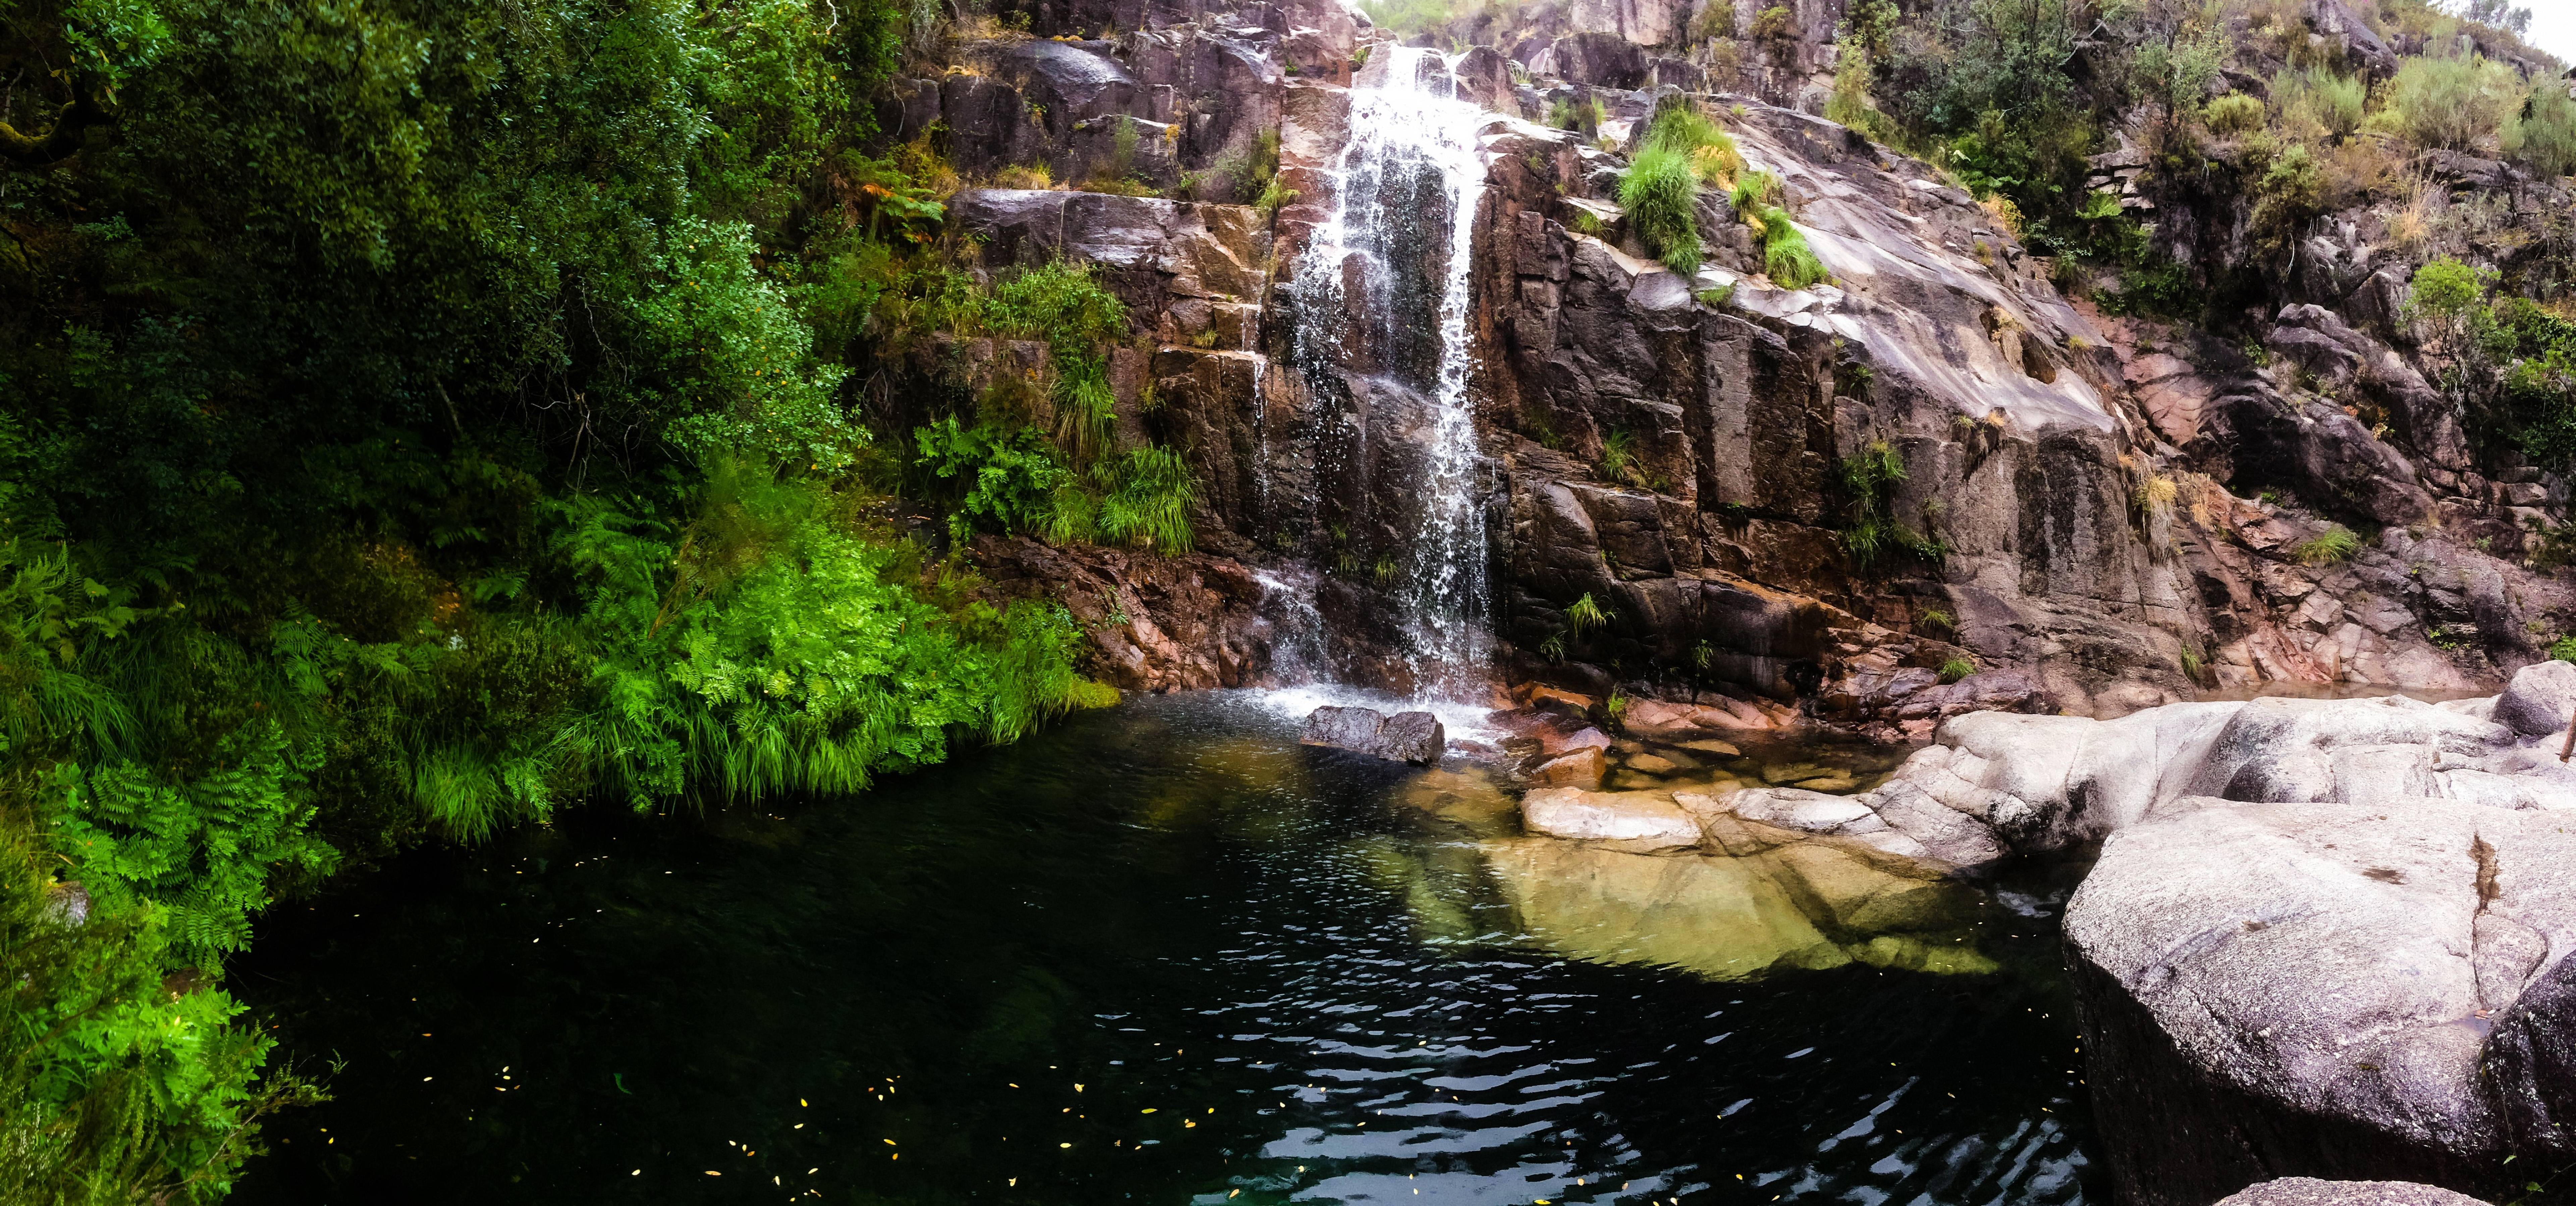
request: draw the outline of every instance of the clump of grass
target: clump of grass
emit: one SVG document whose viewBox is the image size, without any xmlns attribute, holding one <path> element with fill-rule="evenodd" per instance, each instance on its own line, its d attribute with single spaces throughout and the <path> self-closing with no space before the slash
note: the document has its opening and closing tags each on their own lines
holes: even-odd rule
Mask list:
<svg viewBox="0 0 2576 1206">
<path fill-rule="evenodd" d="M 1162 446 L 1137 447 L 1113 465 L 1107 481 L 1113 487 L 1102 500 L 1100 534 L 1109 541 L 1171 554 L 1187 551 L 1195 541 L 1188 513 L 1197 496 L 1194 479 L 1178 452 Z"/>
<path fill-rule="evenodd" d="M 1612 432 L 1604 439 L 1602 459 L 1596 467 L 1605 480 L 1639 489 L 1655 489 L 1658 483 L 1646 469 L 1642 459 L 1637 453 L 1633 434 L 1623 428 Z"/>
<path fill-rule="evenodd" d="M 1762 236 L 1765 271 L 1774 283 L 1785 289 L 1802 289 L 1825 281 L 1830 275 L 1785 211 L 1777 207 L 1764 207 L 1752 223 Z"/>
<path fill-rule="evenodd" d="M 1926 610 L 1920 618 L 1919 623 L 1921 627 L 1936 629 L 1947 632 L 1955 632 L 1955 618 L 1952 613 L 1944 609 L 1935 608 Z"/>
<path fill-rule="evenodd" d="M 2360 549 L 2360 540 L 2352 531 L 2340 526 L 2335 526 L 2296 547 L 2295 554 L 2303 563 L 2311 565 L 2325 565 L 2338 563 L 2348 559 Z"/>
<path fill-rule="evenodd" d="M 1685 154 L 1669 147 L 1650 146 L 1640 152 L 1620 183 L 1620 200 L 1634 229 L 1667 268 L 1684 276 L 1698 271 L 1702 248 L 1695 216 L 1698 170 Z"/>
<path fill-rule="evenodd" d="M 1633 165 L 1622 178 L 1620 199 L 1639 235 L 1671 271 L 1686 275 L 1697 272 L 1703 244 L 1696 223 L 1697 189 L 1704 183 L 1730 185 L 1746 167 L 1738 145 L 1694 102 L 1679 96 L 1667 98 L 1654 115 Z"/>
<path fill-rule="evenodd" d="M 2159 516 L 2170 514 L 2179 494 L 2179 485 L 2170 475 L 2154 473 L 2141 478 L 2135 492 L 2135 502 L 2142 515 Z"/>
<path fill-rule="evenodd" d="M 1275 218 L 1281 208 L 1296 201 L 1300 195 L 1297 190 L 1287 188 L 1281 178 L 1274 175 L 1266 184 L 1254 203 L 1268 217 Z"/>
<path fill-rule="evenodd" d="M 1966 657 L 1952 657 L 1944 662 L 1939 671 L 1940 682 L 1944 684 L 1953 683 L 1977 673 L 1977 668 L 1973 660 Z"/>
<path fill-rule="evenodd" d="M 1703 180 L 1715 185 L 1730 185 L 1746 166 L 1737 143 L 1694 103 L 1679 96 L 1666 99 L 1652 120 L 1642 149 L 1664 149 L 1677 152 L 1689 159 Z"/>
<path fill-rule="evenodd" d="M 1938 562 L 1947 556 L 1949 549 L 1941 539 L 1925 536 L 1897 520 L 1893 515 L 1894 485 L 1907 479 L 1907 469 L 1902 453 L 1882 439 L 1863 448 L 1859 455 L 1841 462 L 1841 474 L 1847 497 L 1847 525 L 1840 531 L 1846 553 L 1857 567 L 1867 568 L 1892 552 L 1902 551 L 1926 561 Z"/>
<path fill-rule="evenodd" d="M 1730 198 L 1733 206 L 1739 214 L 1750 214 L 1769 206 L 1782 192 L 1782 182 L 1779 177 L 1766 171 L 1750 171 L 1740 175 L 1731 191 Z"/>
<path fill-rule="evenodd" d="M 1782 181 L 1770 172 L 1746 171 L 1738 179 L 1729 197 L 1739 217 L 1761 237 L 1765 272 L 1780 287 L 1798 290 L 1825 281 L 1830 275 L 1784 209 L 1774 203 L 1784 192 Z"/>
</svg>

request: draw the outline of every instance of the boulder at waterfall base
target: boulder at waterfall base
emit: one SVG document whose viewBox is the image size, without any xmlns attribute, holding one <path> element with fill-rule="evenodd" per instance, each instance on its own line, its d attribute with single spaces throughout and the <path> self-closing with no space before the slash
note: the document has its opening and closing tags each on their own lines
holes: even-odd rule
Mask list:
<svg viewBox="0 0 2576 1206">
<path fill-rule="evenodd" d="M 1362 707 L 1323 706 L 1314 710 L 1306 720 L 1299 738 L 1301 744 L 1339 749 L 1388 760 L 1425 765 L 1436 764 L 1445 748 L 1445 729 L 1435 715 L 1426 711 L 1407 711 L 1390 716 Z"/>
</svg>

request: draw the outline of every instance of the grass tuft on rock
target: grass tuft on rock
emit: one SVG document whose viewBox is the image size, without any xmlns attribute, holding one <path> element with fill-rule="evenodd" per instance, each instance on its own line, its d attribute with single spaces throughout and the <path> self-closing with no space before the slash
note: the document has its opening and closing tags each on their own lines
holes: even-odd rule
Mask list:
<svg viewBox="0 0 2576 1206">
<path fill-rule="evenodd" d="M 1650 146 L 1640 152 L 1621 182 L 1620 199 L 1636 232 L 1667 268 L 1682 275 L 1694 274 L 1699 266 L 1702 248 L 1694 214 L 1699 172 L 1685 153 L 1669 147 Z"/>
</svg>

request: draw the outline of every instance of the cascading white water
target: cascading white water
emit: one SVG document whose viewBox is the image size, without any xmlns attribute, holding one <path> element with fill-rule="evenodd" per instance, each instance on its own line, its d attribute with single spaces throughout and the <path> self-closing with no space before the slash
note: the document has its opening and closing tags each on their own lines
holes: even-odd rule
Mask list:
<svg viewBox="0 0 2576 1206">
<path fill-rule="evenodd" d="M 1329 219 L 1315 230 L 1292 287 L 1298 297 L 1300 360 L 1311 369 L 1329 362 L 1392 381 L 1423 403 L 1409 436 L 1419 446 L 1411 481 L 1375 483 L 1374 496 L 1406 505 L 1398 526 L 1411 528 L 1391 591 L 1401 600 L 1417 694 L 1464 701 L 1481 694 L 1490 646 L 1488 557 L 1477 432 L 1468 392 L 1473 366 L 1467 332 L 1473 222 L 1486 175 L 1475 137 L 1485 117 L 1476 105 L 1459 99 L 1449 64 L 1431 50 L 1385 46 L 1385 77 L 1351 91 L 1350 134 L 1335 170 L 1337 190 Z"/>
</svg>

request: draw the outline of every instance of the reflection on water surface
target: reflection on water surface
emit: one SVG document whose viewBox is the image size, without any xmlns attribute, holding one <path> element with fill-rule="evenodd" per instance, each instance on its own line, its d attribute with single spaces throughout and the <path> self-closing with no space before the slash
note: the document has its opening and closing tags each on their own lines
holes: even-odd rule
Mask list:
<svg viewBox="0 0 2576 1206">
<path fill-rule="evenodd" d="M 234 982 L 310 1065 L 337 1054 L 336 1101 L 286 1119 L 238 1195 L 250 1203 L 651 1201 L 1016 1202 L 2075 1202 L 2087 1193 L 2076 1044 L 2055 948 L 2057 886 L 2022 882 L 1997 897 L 1900 877 L 1803 845 L 1744 860 L 1627 855 L 1519 836 L 1512 800 L 1472 764 L 1425 773 L 1294 746 L 1294 719 L 1254 698 L 1204 696 L 1136 701 L 853 799 L 683 818 L 579 817 L 468 852 L 422 851 L 269 920 Z"/>
</svg>

